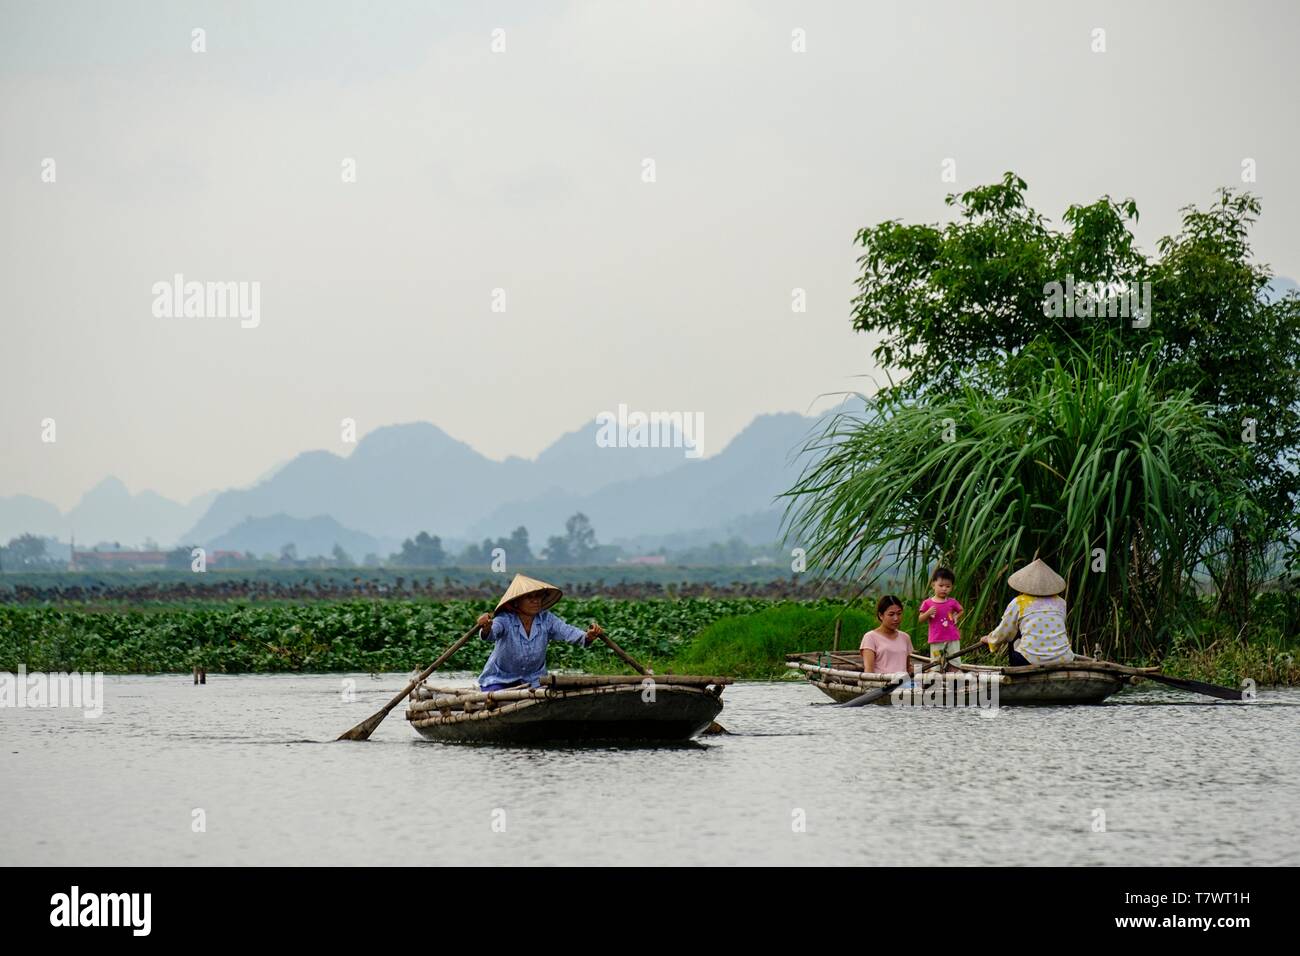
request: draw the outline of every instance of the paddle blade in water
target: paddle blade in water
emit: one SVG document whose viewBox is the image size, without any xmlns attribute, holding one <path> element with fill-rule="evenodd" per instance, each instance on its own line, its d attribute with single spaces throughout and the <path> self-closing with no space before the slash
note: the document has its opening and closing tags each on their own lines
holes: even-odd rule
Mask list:
<svg viewBox="0 0 1300 956">
<path fill-rule="evenodd" d="M 1143 674 L 1142 677 L 1180 689 L 1221 699 L 1239 701 L 1244 699 L 1244 693 L 1240 690 L 1188 679 L 1170 677 L 1162 674 Z"/>
<path fill-rule="evenodd" d="M 368 718 L 335 739 L 339 740 L 368 740 L 374 731 L 387 715 L 387 710 Z"/>
</svg>

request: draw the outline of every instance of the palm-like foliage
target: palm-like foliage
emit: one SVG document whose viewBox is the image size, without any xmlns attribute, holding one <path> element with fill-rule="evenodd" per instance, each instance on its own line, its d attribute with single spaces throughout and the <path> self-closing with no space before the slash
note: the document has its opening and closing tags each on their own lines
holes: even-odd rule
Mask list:
<svg viewBox="0 0 1300 956">
<path fill-rule="evenodd" d="M 968 619 L 987 627 L 1008 596 L 1005 574 L 1038 554 L 1067 578 L 1074 645 L 1122 654 L 1161 652 L 1175 631 L 1197 567 L 1215 533 L 1246 505 L 1228 465 L 1245 452 L 1226 440 L 1205 409 L 1185 393 L 1161 396 L 1152 386 L 1153 362 L 1149 357 L 1135 363 L 1093 358 L 1076 349 L 1065 359 L 1021 358 L 1035 364 L 1035 386 L 1000 397 L 969 389 L 937 404 L 893 398 L 866 401 L 865 415 L 838 414 L 804 447 L 811 460 L 792 489 L 786 514 L 787 536 L 807 549 L 811 566 L 829 575 L 855 577 L 867 587 L 891 565 L 922 587 L 929 564 L 938 560 L 953 567 Z"/>
</svg>

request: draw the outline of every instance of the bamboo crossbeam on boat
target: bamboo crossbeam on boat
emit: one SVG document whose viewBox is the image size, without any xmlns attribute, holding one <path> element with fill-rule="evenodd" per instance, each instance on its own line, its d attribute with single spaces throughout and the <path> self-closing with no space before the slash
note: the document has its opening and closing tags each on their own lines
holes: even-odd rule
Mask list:
<svg viewBox="0 0 1300 956">
<path fill-rule="evenodd" d="M 495 692 L 493 701 L 467 701 L 458 706 L 434 706 L 436 700 L 420 701 L 407 706 L 406 717 L 413 727 L 434 726 L 471 720 L 487 720 L 525 708 L 542 705 L 554 700 L 611 694 L 641 694 L 643 689 L 636 684 L 622 683 L 614 685 L 556 690 L 531 691 L 532 697 L 503 700 Z M 702 686 L 678 685 L 671 690 L 675 694 L 711 696 Z"/>
<path fill-rule="evenodd" d="M 522 701 L 535 701 L 552 700 L 562 696 L 577 696 L 606 693 L 642 693 L 644 689 L 639 682 L 626 681 L 617 683 L 577 688 L 565 688 L 511 689 L 487 693 L 471 691 L 451 694 L 440 694 L 409 702 L 407 710 L 409 714 L 423 715 L 444 712 L 499 711 L 505 708 L 501 705 Z M 658 685 L 672 688 L 676 693 L 707 694 L 705 685 L 687 684 Z"/>
<path fill-rule="evenodd" d="M 798 662 L 808 663 L 820 667 L 828 667 L 835 668 L 837 664 L 841 670 L 856 670 L 860 672 L 862 664 L 861 652 L 801 652 L 786 655 L 787 664 Z M 929 655 L 915 652 L 910 652 L 909 659 L 915 662 L 929 663 L 932 659 Z"/>
<path fill-rule="evenodd" d="M 485 705 L 495 702 L 542 698 L 547 697 L 551 692 L 545 689 L 513 689 L 488 693 L 480 692 L 470 692 L 458 694 L 440 694 L 417 700 L 409 705 L 411 709 L 419 710 L 428 709 L 436 709 L 448 707 L 457 708 L 472 704 L 481 704 Z"/>
<path fill-rule="evenodd" d="M 408 709 L 407 717 L 413 727 L 428 726 L 472 720 L 491 719 L 524 708 L 540 705 L 541 701 L 534 699 L 508 702 L 499 707 L 453 711 L 446 713 L 439 711 L 424 713 L 413 712 Z"/>
<path fill-rule="evenodd" d="M 1009 675 L 1044 673 L 1061 670 L 1088 671 L 1130 676 L 1141 676 L 1146 673 L 1159 673 L 1159 667 L 1149 667 L 1141 668 L 1111 662 L 1077 658 L 1073 661 L 1023 666 L 1009 666 L 983 669 L 995 669 Z M 981 669 L 975 666 L 970 666 L 971 671 Z"/>
<path fill-rule="evenodd" d="M 1050 663 L 1034 663 L 1020 667 L 1001 667 L 964 663 L 955 667 L 970 674 L 984 674 L 988 672 L 1010 676 L 1048 675 L 1058 671 L 1090 671 L 1094 674 L 1111 674 L 1115 676 L 1142 676 L 1146 674 L 1158 674 L 1160 667 L 1131 667 L 1123 663 L 1116 663 L 1076 657 L 1073 661 L 1054 661 Z"/>
<path fill-rule="evenodd" d="M 887 683 L 899 679 L 900 675 L 894 674 L 875 672 L 847 671 L 801 663 L 789 662 L 786 666 L 792 669 L 798 669 L 814 674 L 832 676 L 838 678 L 864 683 Z M 952 677 L 956 673 L 968 673 L 973 677 L 981 672 L 972 670 L 968 671 L 963 670 L 958 672 L 949 671 L 942 673 Z M 939 670 L 935 669 L 925 673 L 932 678 L 943 676 Z M 1003 669 L 997 668 L 989 668 L 991 672 L 1000 673 Z"/>
<path fill-rule="evenodd" d="M 832 680 L 821 680 L 809 679 L 813 686 L 837 689 L 850 690 L 860 693 L 873 688 L 867 688 L 857 684 L 847 684 Z"/>
<path fill-rule="evenodd" d="M 675 675 L 570 675 L 548 674 L 542 680 L 542 685 L 557 688 L 588 687 L 623 684 L 633 684 L 640 685 L 647 681 L 660 685 L 672 685 L 701 687 L 711 685 L 728 685 L 734 682 L 732 678 L 719 676 Z"/>
<path fill-rule="evenodd" d="M 683 675 L 564 675 L 548 674 L 540 681 L 542 689 L 557 689 L 629 685 L 644 686 L 644 682 L 649 681 L 658 686 L 705 687 L 730 685 L 733 681 L 731 677 L 717 676 Z M 422 701 L 445 697 L 463 698 L 468 695 L 485 693 L 473 687 L 465 688 L 439 687 L 425 684 L 412 691 L 411 699 Z M 498 700 L 515 699 L 504 695 L 518 692 L 527 693 L 530 688 L 511 688 L 493 692 Z"/>
<path fill-rule="evenodd" d="M 801 660 L 811 662 L 815 659 L 820 660 L 827 660 L 839 663 L 861 663 L 861 650 L 858 651 L 841 651 L 797 652 L 784 655 L 787 661 Z"/>
<path fill-rule="evenodd" d="M 1146 674 L 1160 672 L 1158 667 L 1135 667 L 1111 662 L 1077 658 L 1073 660 L 1023 666 L 1001 666 L 958 664 L 950 663 L 949 666 L 965 673 L 1001 673 L 1007 675 L 1020 675 L 1043 674 L 1064 670 L 1097 672 L 1140 677 Z M 817 665 L 812 663 L 792 660 L 787 662 L 786 667 L 817 673 L 860 680 L 864 678 L 874 679 L 883 675 L 845 670 Z"/>
<path fill-rule="evenodd" d="M 796 662 L 789 662 L 786 666 L 793 669 L 797 669 L 814 673 L 860 681 L 864 678 L 876 678 L 886 676 L 873 673 L 865 674 L 861 671 L 847 671 L 833 668 L 821 667 L 811 664 Z"/>
</svg>

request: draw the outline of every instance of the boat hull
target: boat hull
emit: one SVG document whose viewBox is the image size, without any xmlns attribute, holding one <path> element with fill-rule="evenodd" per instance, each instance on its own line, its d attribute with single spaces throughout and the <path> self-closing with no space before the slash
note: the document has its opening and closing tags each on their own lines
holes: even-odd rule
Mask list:
<svg viewBox="0 0 1300 956">
<path fill-rule="evenodd" d="M 1101 703 L 1123 687 L 1123 681 L 1086 674 L 1078 676 L 1063 675 L 1064 679 L 1044 683 L 998 684 L 997 705 L 1048 705 Z M 837 702 L 849 701 L 872 689 L 887 686 L 889 682 L 864 682 L 857 684 L 811 681 L 822 692 Z M 954 687 L 951 691 L 938 681 L 936 690 L 939 706 L 979 706 L 979 701 L 972 697 L 972 692 L 964 687 Z M 924 690 L 900 691 L 882 696 L 875 704 L 887 705 L 924 706 L 927 702 Z"/>
<path fill-rule="evenodd" d="M 932 689 L 898 690 L 880 697 L 875 703 L 886 706 L 974 706 L 1099 704 L 1139 677 L 1133 668 L 1111 669 L 1091 663 L 1074 665 L 1064 664 L 1027 667 L 986 667 L 962 666 L 956 670 L 957 680 L 944 680 L 952 675 L 940 675 L 932 681 Z M 835 667 L 823 667 L 804 661 L 786 665 L 799 670 L 813 686 L 836 702 L 846 702 L 874 689 L 890 686 L 896 680 L 885 675 L 854 673 Z M 990 694 L 989 677 L 997 680 L 996 694 Z"/>
<path fill-rule="evenodd" d="M 722 710 L 721 689 L 656 684 L 652 694 L 639 684 L 624 684 L 610 686 L 539 690 L 521 698 L 485 702 L 478 709 L 472 705 L 486 695 L 469 693 L 471 709 L 437 706 L 449 702 L 446 696 L 408 704 L 407 718 L 419 735 L 429 740 L 471 743 L 534 744 L 556 742 L 663 742 L 686 741 L 704 732 Z"/>
</svg>

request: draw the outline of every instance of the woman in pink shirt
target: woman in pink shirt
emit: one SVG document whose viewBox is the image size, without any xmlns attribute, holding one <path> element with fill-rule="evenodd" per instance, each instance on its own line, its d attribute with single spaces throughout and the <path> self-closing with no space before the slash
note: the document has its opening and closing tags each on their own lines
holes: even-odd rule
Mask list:
<svg viewBox="0 0 1300 956">
<path fill-rule="evenodd" d="M 878 601 L 877 612 L 880 623 L 877 629 L 867 632 L 863 637 L 860 645 L 865 673 L 899 674 L 912 672 L 911 654 L 913 650 L 910 636 L 897 628 L 902 620 L 903 606 L 902 601 L 892 595 L 886 595 Z"/>
</svg>

